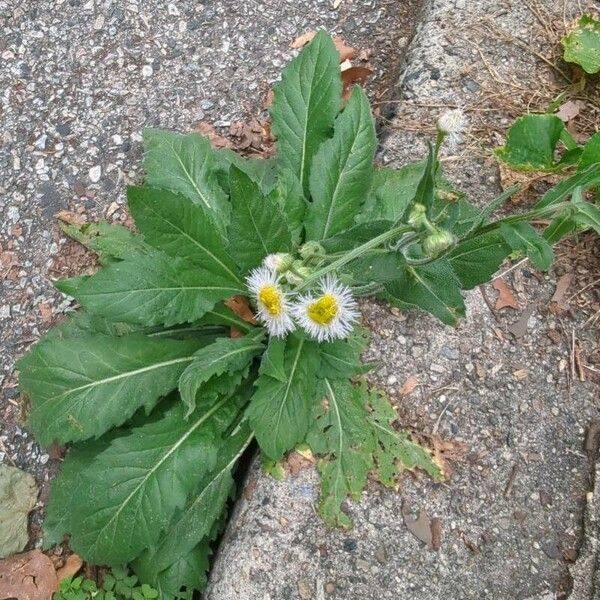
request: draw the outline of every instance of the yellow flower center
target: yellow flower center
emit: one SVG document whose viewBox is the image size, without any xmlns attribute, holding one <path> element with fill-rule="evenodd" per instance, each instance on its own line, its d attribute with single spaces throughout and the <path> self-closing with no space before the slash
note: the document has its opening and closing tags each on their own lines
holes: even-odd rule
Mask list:
<svg viewBox="0 0 600 600">
<path fill-rule="evenodd" d="M 307 313 L 310 319 L 321 325 L 329 325 L 339 312 L 339 306 L 336 298 L 330 294 L 325 294 L 316 301 L 310 304 L 307 309 Z"/>
<path fill-rule="evenodd" d="M 258 294 L 258 298 L 262 305 L 263 305 L 270 316 L 278 316 L 282 314 L 283 310 L 282 294 L 276 286 L 270 285 L 271 286 L 266 286 L 261 289 Z"/>
</svg>

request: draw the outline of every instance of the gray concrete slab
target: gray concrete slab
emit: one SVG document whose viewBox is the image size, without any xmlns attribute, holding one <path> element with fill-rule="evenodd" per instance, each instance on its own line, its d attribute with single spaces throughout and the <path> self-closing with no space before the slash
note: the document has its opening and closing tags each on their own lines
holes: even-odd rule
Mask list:
<svg viewBox="0 0 600 600">
<path fill-rule="evenodd" d="M 569 336 L 572 329 L 589 352 L 595 347 L 597 332 L 582 326 L 590 314 L 585 308 L 557 318 L 547 310 L 559 274 L 578 265 L 563 260 L 551 273 L 542 276 L 526 265 L 505 277 L 519 299 L 521 309 L 493 315 L 477 290 L 468 295 L 468 319 L 453 330 L 420 313 L 393 314 L 385 305 L 370 303 L 364 309 L 365 320 L 374 335 L 366 358 L 380 362 L 371 382 L 389 391 L 398 408 L 401 422 L 416 432 L 433 433 L 470 448 L 454 465 L 454 477 L 445 485 L 436 484 L 423 477 L 404 476 L 398 493 L 372 486 L 359 503 L 347 503 L 356 527 L 350 531 L 328 531 L 315 513 L 318 490 L 315 473 L 310 469 L 279 483 L 262 474 L 255 464 L 222 542 L 206 596 L 208 600 L 359 599 L 364 600 L 513 599 L 547 600 L 565 597 L 570 587 L 566 558 L 573 559 L 581 542 L 583 511 L 590 486 L 589 462 L 582 450 L 586 427 L 598 413 L 598 388 L 593 383 L 569 380 Z M 425 135 L 434 133 L 434 121 L 445 108 L 458 106 L 466 109 L 470 124 L 462 144 L 446 154 L 445 163 L 450 177 L 479 204 L 491 199 L 500 191 L 498 168 L 489 151 L 500 142 L 510 120 L 530 108 L 545 107 L 565 83 L 539 56 L 550 56 L 564 23 L 593 3 L 542 1 L 429 0 L 407 57 L 407 66 L 399 84 L 396 115 L 384 133 L 379 160 L 398 167 L 424 150 Z M 409 532 L 401 515 L 403 506 L 442 519 L 443 539 L 439 552 L 432 552 Z M 528 308 L 527 333 L 517 340 L 510 332 L 510 327 Z M 412 375 L 423 384 L 411 395 L 402 395 L 399 388 Z"/>
</svg>

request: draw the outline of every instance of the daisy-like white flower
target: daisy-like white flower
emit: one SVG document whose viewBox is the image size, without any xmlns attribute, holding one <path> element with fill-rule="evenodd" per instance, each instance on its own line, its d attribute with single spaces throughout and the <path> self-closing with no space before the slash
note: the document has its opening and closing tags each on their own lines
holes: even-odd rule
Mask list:
<svg viewBox="0 0 600 600">
<path fill-rule="evenodd" d="M 448 136 L 448 141 L 451 147 L 454 147 L 462 141 L 462 134 L 466 127 L 466 117 L 462 110 L 458 109 L 450 110 L 442 114 L 437 121 L 437 127 L 440 132 L 446 136 Z"/>
<path fill-rule="evenodd" d="M 254 297 L 258 308 L 257 313 L 258 318 L 266 327 L 270 335 L 277 337 L 282 337 L 295 329 L 295 325 L 290 315 L 290 304 L 275 272 L 263 266 L 252 270 L 246 280 L 248 288 Z"/>
<path fill-rule="evenodd" d="M 331 275 L 326 275 L 320 282 L 318 288 L 318 294 L 308 294 L 299 297 L 292 307 L 292 312 L 298 324 L 306 330 L 310 336 L 321 342 L 347 337 L 352 330 L 354 322 L 358 321 L 359 315 L 358 306 L 350 290 Z"/>
</svg>

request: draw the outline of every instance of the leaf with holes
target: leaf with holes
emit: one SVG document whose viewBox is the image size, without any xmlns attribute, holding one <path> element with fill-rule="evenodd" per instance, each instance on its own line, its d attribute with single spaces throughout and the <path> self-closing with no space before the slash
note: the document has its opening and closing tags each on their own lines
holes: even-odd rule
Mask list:
<svg viewBox="0 0 600 600">
<path fill-rule="evenodd" d="M 561 42 L 564 48 L 564 61 L 578 64 L 583 70 L 589 74 L 594 74 L 600 71 L 600 22 L 591 15 L 583 15 L 579 20 L 574 30 L 562 38 Z"/>
</svg>

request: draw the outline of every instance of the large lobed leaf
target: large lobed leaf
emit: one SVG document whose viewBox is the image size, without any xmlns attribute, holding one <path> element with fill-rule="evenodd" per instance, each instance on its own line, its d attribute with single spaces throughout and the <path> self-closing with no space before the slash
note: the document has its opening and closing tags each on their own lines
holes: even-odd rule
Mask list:
<svg viewBox="0 0 600 600">
<path fill-rule="evenodd" d="M 184 259 L 173 257 L 157 251 L 112 264 L 91 277 L 77 278 L 75 286 L 70 285 L 71 280 L 64 280 L 56 284 L 58 289 L 74 296 L 88 311 L 112 320 L 147 325 L 171 325 L 198 320 L 220 300 L 245 292 L 243 284 L 232 282 L 230 277 L 217 275 Z"/>
<path fill-rule="evenodd" d="M 19 363 L 21 389 L 32 401 L 28 424 L 41 444 L 48 445 L 55 441 L 63 443 L 97 437 L 113 427 L 121 425 L 139 408 L 152 409 L 158 400 L 175 388 L 182 372 L 194 359 L 194 354 L 202 344 L 194 340 L 158 339 L 135 333 L 118 337 L 99 335 L 85 335 L 75 338 L 45 340 L 36 345 Z"/>
<path fill-rule="evenodd" d="M 196 133 L 184 135 L 171 131 L 156 129 L 147 129 L 143 131 L 144 143 L 144 160 L 145 182 L 151 186 L 168 190 L 181 194 L 193 202 L 214 213 L 217 225 L 223 228 L 228 219 L 229 207 L 226 195 L 218 184 L 212 148 L 209 139 Z"/>
<path fill-rule="evenodd" d="M 206 403 L 186 421 L 183 417 L 185 407 L 180 403 L 173 405 L 161 415 L 116 437 L 108 443 L 107 447 L 87 463 L 77 455 L 86 449 L 75 449 L 68 460 L 79 461 L 79 470 L 68 469 L 57 478 L 58 486 L 77 485 L 78 497 L 70 515 L 57 521 L 64 533 L 70 533 L 72 549 L 90 563 L 116 565 L 133 560 L 144 550 L 156 545 L 177 511 L 183 509 L 189 496 L 206 476 L 216 467 L 225 432 L 238 417 L 241 403 L 236 398 L 222 397 L 211 404 Z M 81 482 L 65 481 L 69 474 L 81 478 Z M 55 540 L 59 534 L 55 528 L 50 534 Z M 51 505 L 61 499 L 51 498 Z"/>
<path fill-rule="evenodd" d="M 281 82 L 275 85 L 273 101 L 270 111 L 272 122 L 272 131 L 277 140 L 278 159 L 282 167 L 289 169 L 298 179 L 307 198 L 309 194 L 309 176 L 313 159 L 321 144 L 330 136 L 335 118 L 340 109 L 342 88 L 338 53 L 331 38 L 324 31 L 320 31 L 306 48 L 283 70 Z"/>
<path fill-rule="evenodd" d="M 195 355 L 192 362 L 187 365 L 179 380 L 179 389 L 182 400 L 187 407 L 186 418 L 196 408 L 196 394 L 206 382 L 213 378 L 226 373 L 231 377 L 238 371 L 246 370 L 252 360 L 265 346 L 260 342 L 264 334 L 260 329 L 257 333 L 239 338 L 221 338 L 198 351 Z"/>
<path fill-rule="evenodd" d="M 134 563 L 134 570 L 152 585 L 159 585 L 164 578 L 164 574 L 177 565 L 182 556 L 186 556 L 200 545 L 205 547 L 203 565 L 206 571 L 208 567 L 207 559 L 211 551 L 207 545 L 222 519 L 222 514 L 235 487 L 232 471 L 241 455 L 254 436 L 244 424 L 236 434 L 225 440 L 219 451 L 218 462 L 214 470 L 202 478 L 195 491 L 189 497 L 185 507 L 177 514 L 158 545 L 145 551 Z M 201 589 L 201 584 L 194 589 Z"/>
<path fill-rule="evenodd" d="M 243 273 L 259 265 L 265 256 L 279 252 L 288 252 L 291 248 L 291 235 L 286 216 L 279 203 L 271 196 L 264 196 L 259 187 L 249 176 L 233 165 L 230 171 L 230 188 L 232 208 L 232 215 L 228 230 L 229 244 L 229 252 Z"/>
<path fill-rule="evenodd" d="M 129 187 L 128 192 L 128 201 L 131 212 L 137 226 L 147 243 L 169 255 L 186 259 L 203 267 L 207 275 L 211 274 L 222 280 L 229 280 L 233 283 L 240 283 L 241 279 L 237 268 L 225 249 L 226 241 L 219 230 L 211 213 L 200 205 L 192 203 L 182 195 L 151 187 Z"/>
<path fill-rule="evenodd" d="M 353 225 L 371 185 L 372 166 L 376 145 L 375 127 L 368 100 L 363 90 L 356 86 L 344 110 L 336 119 L 333 137 L 322 144 L 313 161 L 310 177 L 310 189 L 312 202 L 309 207 L 306 223 L 307 238 L 313 240 L 327 239 L 343 231 Z"/>
<path fill-rule="evenodd" d="M 434 477 L 441 478 L 442 474 L 429 452 L 411 440 L 406 433 L 396 431 L 392 425 L 398 416 L 385 395 L 369 392 L 365 385 L 355 385 L 344 379 L 330 379 L 326 377 L 323 381 L 324 400 L 316 406 L 313 422 L 307 436 L 307 443 L 315 453 L 321 455 L 319 466 L 321 477 L 321 496 L 319 511 L 328 525 L 349 527 L 353 524 L 341 507 L 347 496 L 357 500 L 365 487 L 369 473 L 375 468 L 379 481 L 388 486 L 394 486 L 398 476 L 403 469 L 422 469 Z"/>
<path fill-rule="evenodd" d="M 292 334 L 285 339 L 285 343 L 278 343 L 269 346 L 268 361 L 256 382 L 256 389 L 246 413 L 261 449 L 269 457 L 276 460 L 303 440 L 309 426 L 313 407 L 316 401 L 317 378 L 319 374 L 320 359 L 318 345 L 314 342 Z"/>
</svg>

